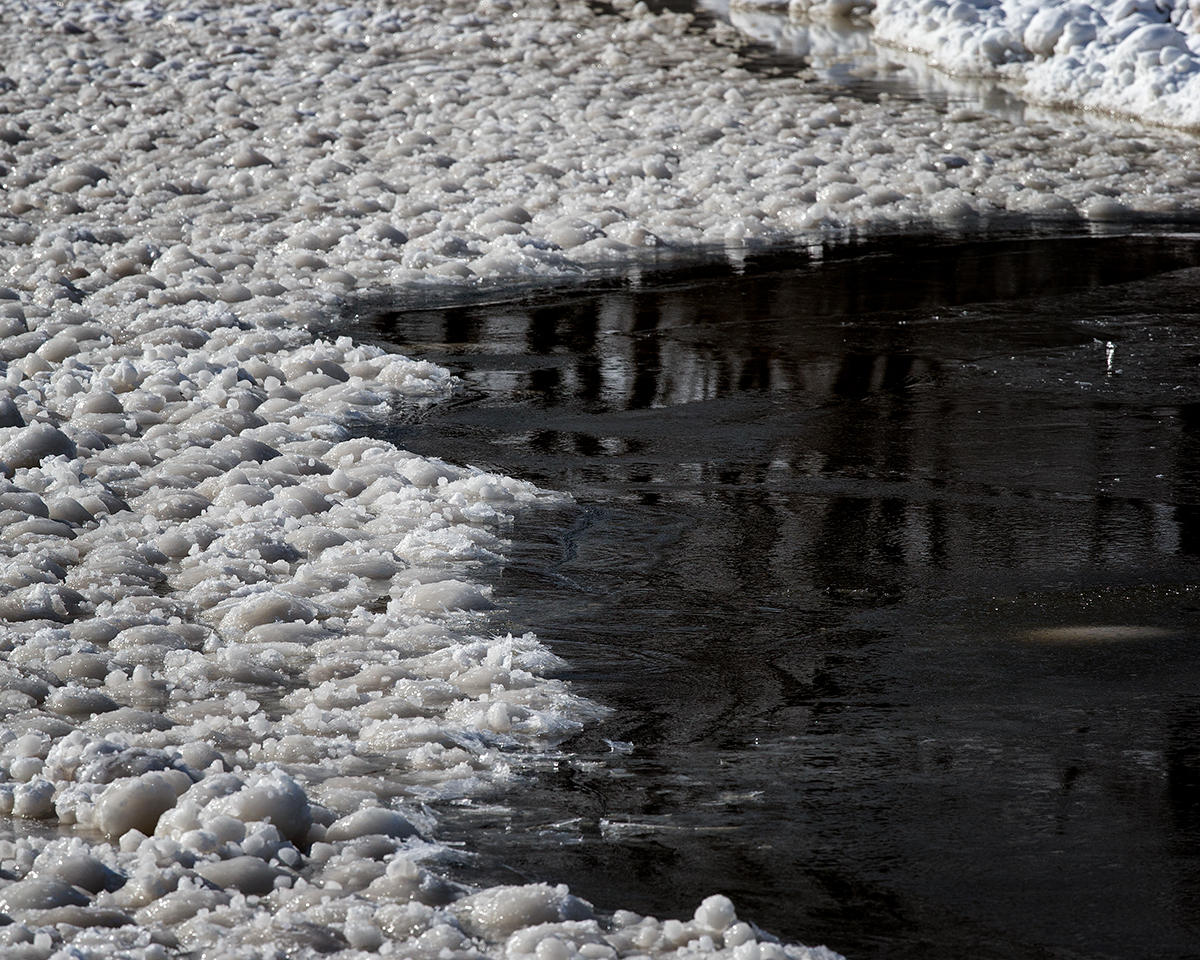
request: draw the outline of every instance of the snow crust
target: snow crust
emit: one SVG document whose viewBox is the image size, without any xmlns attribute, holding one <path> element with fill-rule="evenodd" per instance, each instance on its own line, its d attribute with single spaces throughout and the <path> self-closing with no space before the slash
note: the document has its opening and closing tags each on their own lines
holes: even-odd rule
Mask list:
<svg viewBox="0 0 1200 960">
<path fill-rule="evenodd" d="M 824 23 L 852 17 L 869 19 L 875 42 L 924 56 L 938 69 L 957 76 L 991 78 L 1005 82 L 1029 103 L 1132 117 L 1144 122 L 1200 130 L 1200 4 L 1192 0 L 912 0 L 733 0 L 727 6 L 733 11 L 786 11 L 795 21 Z"/>
<path fill-rule="evenodd" d="M 691 18 L 620 2 L 615 16 L 573 2 L 378 2 L 13 2 L 0 41 L 0 817 L 0 954 L 8 958 L 308 957 L 312 956 L 503 957 L 721 956 L 745 960 L 833 957 L 829 951 L 776 944 L 715 894 L 686 921 L 599 913 L 563 888 L 540 884 L 477 890 L 450 883 L 429 802 L 477 798 L 509 783 L 604 712 L 554 676 L 562 664 L 537 636 L 494 636 L 490 584 L 512 518 L 557 498 L 518 480 L 421 457 L 362 435 L 362 428 L 449 394 L 447 371 L 338 336 L 316 336 L 355 292 L 403 289 L 437 295 L 453 284 L 569 276 L 661 248 L 758 244 L 1012 216 L 1056 220 L 1190 217 L 1200 192 L 1200 163 L 1192 137 L 1170 131 L 1098 129 L 1079 117 L 1039 125 L 914 102 L 831 100 L 798 77 L 761 82 L 738 66 L 733 50 L 687 31 Z M 1191 12 L 1158 22 L 1147 11 L 1116 46 L 1156 73 L 1181 60 L 1162 29 L 1191 30 Z M 978 58 L 946 6 L 923 5 L 928 49 Z M 1070 26 L 1031 16 L 1019 33 L 1025 48 L 1057 51 Z M 975 16 L 994 19 L 1031 6 L 978 4 Z M 874 11 L 881 28 L 906 22 L 900 4 Z M 1006 55 L 988 69 L 1034 63 Z"/>
</svg>

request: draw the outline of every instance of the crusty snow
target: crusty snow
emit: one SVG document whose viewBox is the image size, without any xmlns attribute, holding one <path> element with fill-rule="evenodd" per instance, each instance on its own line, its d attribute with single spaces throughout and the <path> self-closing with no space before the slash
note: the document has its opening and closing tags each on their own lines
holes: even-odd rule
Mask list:
<svg viewBox="0 0 1200 960">
<path fill-rule="evenodd" d="M 555 676 L 562 663 L 536 635 L 494 635 L 490 583 L 516 516 L 562 498 L 524 482 L 409 454 L 362 429 L 450 393 L 446 371 L 341 337 L 319 337 L 359 293 L 439 297 L 464 284 L 571 277 L 658 251 L 834 240 L 857 233 L 990 223 L 1193 219 L 1200 196 L 1200 161 L 1192 135 L 1159 127 L 1098 125 L 1081 112 L 1025 124 L 969 107 L 833 96 L 803 77 L 762 80 L 741 68 L 726 26 L 711 37 L 689 30 L 691 18 L 621 2 L 608 15 L 577 2 L 36 2 L 8 0 L 0 43 L 0 833 L 0 954 L 7 958 L 221 958 L 339 956 L 600 958 L 617 956 L 832 957 L 825 949 L 776 945 L 716 892 L 683 921 L 581 902 L 556 885 L 472 889 L 449 879 L 430 803 L 495 795 L 605 711 Z M 1002 74 L 1042 101 L 1133 113 L 1162 124 L 1196 123 L 1193 9 L 1131 2 L 1120 4 L 934 3 L 829 4 L 828 14 L 873 16 L 878 39 L 934 57 L 948 69 Z"/>
<path fill-rule="evenodd" d="M 1127 116 L 1156 124 L 1200 130 L 1200 2 L 1189 0 L 920 0 L 721 0 L 732 11 L 784 11 L 794 22 L 824 24 L 853 17 L 868 21 L 876 44 L 919 54 L 945 73 L 965 77 L 985 77 L 1005 82 L 1029 102 L 1045 106 Z"/>
</svg>

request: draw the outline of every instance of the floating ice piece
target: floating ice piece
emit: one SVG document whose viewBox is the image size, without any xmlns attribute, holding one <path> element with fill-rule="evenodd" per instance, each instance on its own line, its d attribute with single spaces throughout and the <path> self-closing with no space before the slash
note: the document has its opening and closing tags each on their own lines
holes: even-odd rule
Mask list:
<svg viewBox="0 0 1200 960">
<path fill-rule="evenodd" d="M 342 818 L 330 825 L 325 831 L 325 839 L 330 842 L 349 840 L 371 835 L 380 835 L 402 839 L 416 834 L 416 829 L 407 819 L 397 812 L 383 808 L 368 808 Z"/>
<path fill-rule="evenodd" d="M 490 588 L 455 579 L 450 579 L 432 582 L 415 584 L 407 589 L 402 598 L 405 604 L 414 609 L 429 613 L 454 610 L 475 611 L 491 609 L 493 605 L 489 598 Z"/>
<path fill-rule="evenodd" d="M 89 896 L 78 887 L 58 879 L 31 877 L 19 881 L 13 882 L 0 889 L 0 910 L 11 913 L 28 910 L 43 910 L 70 905 L 77 906 L 87 906 L 91 901 Z"/>
<path fill-rule="evenodd" d="M 552 887 L 544 884 L 532 884 L 523 886 L 503 886 L 490 888 L 457 901 L 454 905 L 454 912 L 465 931 L 469 934 L 493 942 L 506 938 L 520 928 L 567 920 L 585 920 L 593 917 L 590 904 L 570 895 L 565 886 Z"/>
<path fill-rule="evenodd" d="M 303 788 L 291 777 L 279 771 L 269 771 L 232 793 L 213 801 L 209 806 L 209 813 L 224 814 L 242 822 L 263 821 L 274 825 L 283 837 L 295 841 L 303 841 L 313 823 L 308 797 Z"/>
<path fill-rule="evenodd" d="M 150 772 L 141 776 L 114 781 L 101 795 L 96 807 L 96 823 L 100 830 L 111 839 L 117 840 L 133 829 L 147 835 L 153 833 L 161 815 L 175 805 L 177 796 L 174 784 L 160 772 Z"/>
<path fill-rule="evenodd" d="M 114 891 L 124 884 L 125 878 L 95 857 L 83 851 L 50 847 L 39 855 L 29 876 L 35 878 L 59 880 L 95 895 L 103 891 Z"/>
<path fill-rule="evenodd" d="M 56 789 L 54 784 L 44 779 L 39 778 L 18 784 L 14 787 L 12 794 L 12 807 L 11 812 L 14 817 L 31 820 L 43 820 L 54 816 L 54 798 Z"/>
<path fill-rule="evenodd" d="M 245 895 L 263 895 L 271 893 L 278 879 L 287 875 L 285 871 L 269 864 L 254 856 L 243 855 L 234 858 L 203 863 L 195 869 L 197 874 L 221 890 L 234 890 Z"/>
<path fill-rule="evenodd" d="M 70 458 L 75 456 L 76 447 L 73 441 L 60 430 L 46 423 L 36 423 L 16 430 L 0 447 L 0 462 L 6 464 L 10 469 L 35 467 L 48 457 L 62 456 Z"/>
</svg>

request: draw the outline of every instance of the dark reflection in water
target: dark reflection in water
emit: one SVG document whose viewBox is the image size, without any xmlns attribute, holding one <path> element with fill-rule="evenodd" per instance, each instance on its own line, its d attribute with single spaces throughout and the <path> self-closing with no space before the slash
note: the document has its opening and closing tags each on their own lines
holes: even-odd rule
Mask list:
<svg viewBox="0 0 1200 960">
<path fill-rule="evenodd" d="M 577 754 L 503 798 L 508 807 L 458 811 L 449 820 L 498 880 L 520 876 L 562 881 L 598 904 L 680 916 L 716 889 L 732 895 L 742 915 L 789 939 L 826 943 L 854 958 L 1200 957 L 1200 427 L 1200 269 L 1200 240 L 1150 235 L 883 243 L 847 249 L 797 268 L 761 258 L 739 275 L 716 266 L 516 302 L 374 316 L 374 329 L 416 354 L 455 366 L 467 384 L 461 398 L 394 430 L 408 448 L 515 474 L 575 494 L 577 505 L 526 522 L 498 587 L 514 629 L 534 628 L 570 660 L 576 683 L 616 713 L 577 743 Z"/>
</svg>

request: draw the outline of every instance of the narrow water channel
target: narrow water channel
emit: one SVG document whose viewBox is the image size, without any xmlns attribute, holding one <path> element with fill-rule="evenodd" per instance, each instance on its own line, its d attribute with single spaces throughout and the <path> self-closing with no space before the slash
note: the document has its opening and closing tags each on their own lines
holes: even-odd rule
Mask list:
<svg viewBox="0 0 1200 960">
<path fill-rule="evenodd" d="M 827 944 L 852 958 L 1186 958 L 1200 953 L 1200 236 L 1132 234 L 884 241 L 829 250 L 816 259 L 753 257 L 739 268 L 708 264 L 504 302 L 396 312 L 363 308 L 366 332 L 455 369 L 465 382 L 461 397 L 391 432 L 408 449 L 505 472 L 572 493 L 576 505 L 522 522 L 496 594 L 513 631 L 535 630 L 570 662 L 572 680 L 615 713 L 572 746 L 575 755 L 487 805 L 448 817 L 493 877 L 561 881 L 597 904 L 678 917 L 715 890 L 731 895 L 743 916 L 788 940 Z"/>
</svg>

